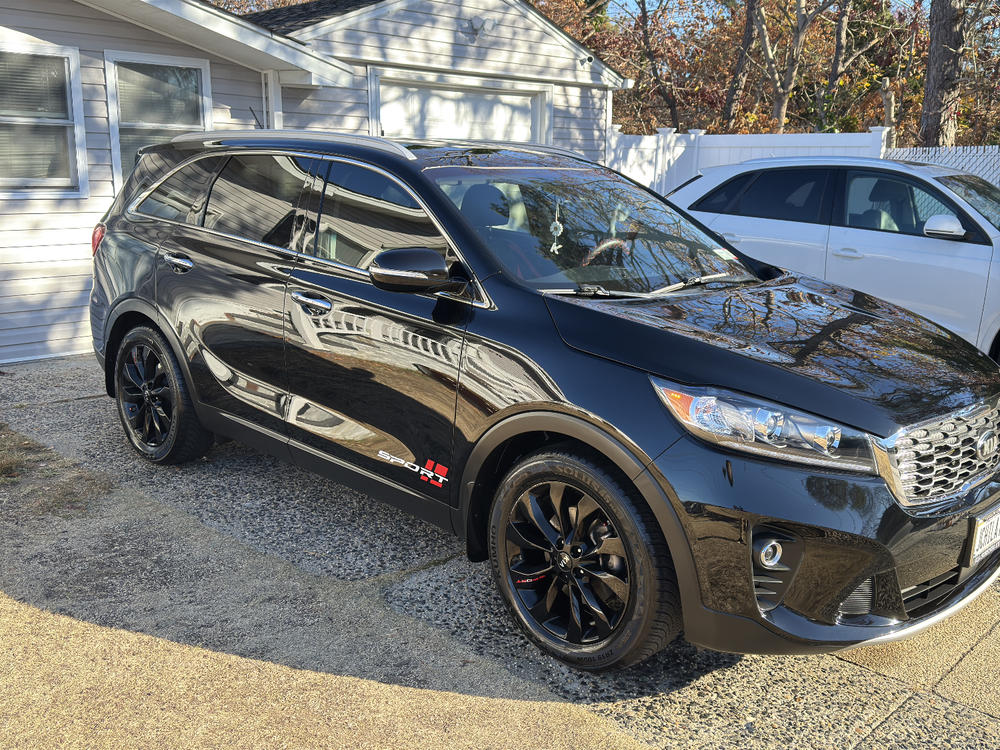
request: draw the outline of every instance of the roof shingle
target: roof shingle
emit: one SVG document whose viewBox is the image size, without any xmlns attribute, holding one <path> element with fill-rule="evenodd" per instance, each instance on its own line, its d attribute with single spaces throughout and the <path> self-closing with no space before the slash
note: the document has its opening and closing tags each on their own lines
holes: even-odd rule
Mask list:
<svg viewBox="0 0 1000 750">
<path fill-rule="evenodd" d="M 288 34 L 355 10 L 377 4 L 384 0 L 312 0 L 300 4 L 251 13 L 243 16 L 246 20 L 279 34 Z"/>
</svg>

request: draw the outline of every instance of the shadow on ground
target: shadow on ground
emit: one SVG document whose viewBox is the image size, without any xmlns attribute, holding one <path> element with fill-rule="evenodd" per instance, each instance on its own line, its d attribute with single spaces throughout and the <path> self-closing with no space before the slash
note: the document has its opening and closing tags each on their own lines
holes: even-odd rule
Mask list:
<svg viewBox="0 0 1000 750">
<path fill-rule="evenodd" d="M 88 357 L 18 369 L 0 379 L 0 419 L 52 451 L 21 443 L 24 459 L 5 475 L 0 463 L 0 589 L 19 601 L 89 622 L 297 668 L 475 696 L 572 701 L 608 717 L 639 740 L 662 746 L 706 747 L 757 746 L 855 747 L 913 695 L 902 683 L 834 657 L 742 657 L 700 651 L 680 640 L 644 664 L 620 673 L 595 676 L 570 670 L 539 652 L 520 635 L 495 592 L 486 565 L 468 563 L 458 541 L 435 528 L 358 493 L 230 443 L 215 448 L 205 460 L 176 469 L 146 465 L 125 443 L 111 400 L 101 394 L 100 376 Z M 0 447 L 20 442 L 10 433 L 3 433 Z M 967 710 L 950 704 L 949 717 Z"/>
</svg>

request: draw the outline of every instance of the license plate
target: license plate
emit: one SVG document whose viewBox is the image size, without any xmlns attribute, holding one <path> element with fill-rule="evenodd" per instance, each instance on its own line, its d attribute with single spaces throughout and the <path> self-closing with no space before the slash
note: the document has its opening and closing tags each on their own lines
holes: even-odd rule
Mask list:
<svg viewBox="0 0 1000 750">
<path fill-rule="evenodd" d="M 973 520 L 970 541 L 971 556 L 970 565 L 974 565 L 995 550 L 1000 546 L 1000 505 L 986 515 L 977 517 Z"/>
</svg>

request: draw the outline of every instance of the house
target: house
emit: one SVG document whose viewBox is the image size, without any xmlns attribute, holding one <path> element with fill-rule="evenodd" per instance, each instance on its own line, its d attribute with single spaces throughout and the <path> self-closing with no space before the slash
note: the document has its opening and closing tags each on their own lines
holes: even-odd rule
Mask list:
<svg viewBox="0 0 1000 750">
<path fill-rule="evenodd" d="M 89 350 L 90 234 L 134 162 L 136 149 L 193 130 L 266 127 L 319 129 L 392 136 L 470 138 L 551 143 L 602 161 L 610 139 L 611 93 L 629 83 L 522 0 L 320 0 L 239 18 L 198 0 L 0 0 L 0 363 Z"/>
</svg>

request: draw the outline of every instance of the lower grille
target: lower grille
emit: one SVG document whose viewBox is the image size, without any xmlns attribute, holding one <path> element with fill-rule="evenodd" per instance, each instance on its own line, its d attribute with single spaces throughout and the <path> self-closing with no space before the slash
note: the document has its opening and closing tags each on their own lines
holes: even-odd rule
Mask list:
<svg viewBox="0 0 1000 750">
<path fill-rule="evenodd" d="M 961 571 L 961 567 L 956 567 L 936 577 L 917 585 L 901 590 L 905 611 L 912 618 L 931 612 L 939 601 L 946 597 L 958 587 Z"/>
<path fill-rule="evenodd" d="M 869 578 L 861 582 L 855 590 L 843 601 L 838 609 L 838 615 L 843 616 L 852 616 L 868 614 L 872 608 L 873 579 Z"/>
</svg>

